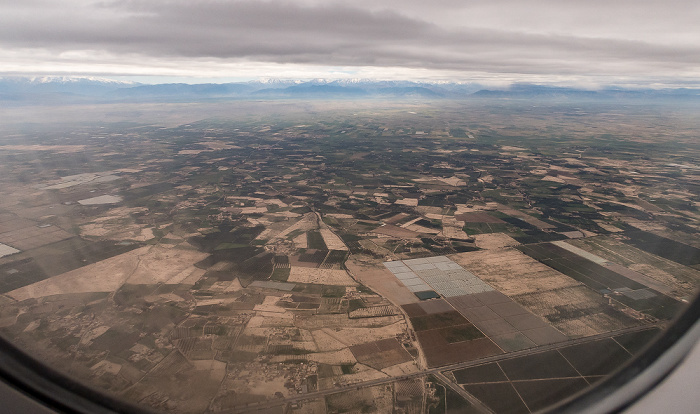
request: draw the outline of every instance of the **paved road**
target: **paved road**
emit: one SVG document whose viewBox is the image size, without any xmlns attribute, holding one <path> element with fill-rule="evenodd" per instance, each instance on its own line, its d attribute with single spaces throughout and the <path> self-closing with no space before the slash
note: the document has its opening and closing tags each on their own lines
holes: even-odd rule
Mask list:
<svg viewBox="0 0 700 414">
<path fill-rule="evenodd" d="M 399 376 L 376 379 L 303 394 L 259 402 L 236 407 L 221 412 L 226 414 L 245 413 L 253 413 L 269 409 L 283 404 L 315 399 L 340 392 L 386 384 L 401 380 L 412 379 L 432 374 L 437 376 L 448 384 L 454 384 L 456 388 L 449 387 L 457 392 L 459 386 L 453 383 L 445 376 L 439 373 L 443 371 L 448 371 L 519 357 L 579 344 L 587 343 L 602 339 L 608 338 L 622 334 L 641 331 L 656 327 L 665 328 L 665 323 L 638 326 L 616 331 L 537 347 L 519 351 L 501 354 L 476 360 L 469 361 L 428 369 L 413 373 Z M 466 400 L 471 401 L 472 396 Z"/>
</svg>

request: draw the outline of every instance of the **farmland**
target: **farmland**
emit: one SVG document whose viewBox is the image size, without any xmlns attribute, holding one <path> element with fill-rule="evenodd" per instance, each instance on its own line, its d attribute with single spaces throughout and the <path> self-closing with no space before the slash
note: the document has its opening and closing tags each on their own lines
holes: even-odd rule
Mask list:
<svg viewBox="0 0 700 414">
<path fill-rule="evenodd" d="M 139 405 L 174 412 L 243 412 L 257 408 L 289 413 L 382 412 L 424 413 L 487 407 L 496 412 L 533 412 L 600 381 L 642 349 L 693 298 L 700 283 L 697 116 L 674 107 L 622 107 L 590 103 L 548 103 L 535 107 L 512 101 L 306 101 L 266 100 L 148 106 L 113 104 L 95 112 L 47 113 L 46 118 L 66 121 L 3 124 L 0 149 L 0 331 L 35 356 L 54 362 L 56 368 Z"/>
<path fill-rule="evenodd" d="M 635 348 L 627 348 L 625 344 L 648 340 L 649 336 L 657 335 L 659 330 L 651 329 L 632 334 L 616 336 L 610 339 L 590 342 L 585 344 L 561 348 L 510 359 L 504 359 L 500 362 L 481 365 L 451 372 L 456 382 L 460 384 L 468 391 L 497 411 L 530 413 L 540 410 L 595 383 L 631 358 Z"/>
</svg>

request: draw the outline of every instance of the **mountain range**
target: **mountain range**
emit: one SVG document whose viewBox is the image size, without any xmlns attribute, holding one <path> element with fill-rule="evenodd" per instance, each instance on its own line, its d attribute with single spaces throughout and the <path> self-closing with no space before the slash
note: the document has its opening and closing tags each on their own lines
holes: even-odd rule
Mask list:
<svg viewBox="0 0 700 414">
<path fill-rule="evenodd" d="M 243 99 L 354 99 L 358 98 L 375 99 L 518 99 L 591 100 L 700 101 L 700 90 L 683 88 L 669 89 L 633 89 L 617 87 L 610 87 L 594 90 L 531 84 L 514 84 L 504 88 L 495 89 L 472 83 L 393 81 L 379 81 L 358 79 L 336 80 L 319 79 L 307 81 L 269 79 L 249 82 L 188 84 L 184 83 L 143 84 L 96 78 L 44 77 L 0 77 L 0 100 L 8 104 L 40 104 L 161 101 L 170 102 L 200 100 Z"/>
</svg>

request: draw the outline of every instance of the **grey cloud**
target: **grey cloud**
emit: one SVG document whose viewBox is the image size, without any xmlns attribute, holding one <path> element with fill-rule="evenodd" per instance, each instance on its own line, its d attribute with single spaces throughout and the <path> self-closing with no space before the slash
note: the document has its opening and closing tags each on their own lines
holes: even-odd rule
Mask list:
<svg viewBox="0 0 700 414">
<path fill-rule="evenodd" d="M 700 45 L 670 45 L 623 38 L 597 38 L 577 36 L 575 29 L 568 35 L 497 29 L 439 24 L 439 19 L 418 17 L 420 8 L 350 7 L 334 2 L 303 3 L 244 1 L 168 1 L 152 2 L 120 1 L 97 3 L 77 3 L 74 8 L 57 7 L 51 2 L 34 1 L 15 6 L 0 6 L 0 48 L 41 48 L 57 52 L 75 50 L 102 50 L 118 54 L 136 54 L 166 58 L 200 58 L 243 59 L 279 63 L 299 63 L 342 66 L 397 66 L 434 69 L 475 70 L 516 73 L 616 74 L 648 71 L 652 73 L 697 71 L 700 66 Z M 460 10 L 471 7 L 470 3 L 465 6 L 452 6 Z M 513 2 L 504 2 L 515 7 L 522 7 Z"/>
</svg>

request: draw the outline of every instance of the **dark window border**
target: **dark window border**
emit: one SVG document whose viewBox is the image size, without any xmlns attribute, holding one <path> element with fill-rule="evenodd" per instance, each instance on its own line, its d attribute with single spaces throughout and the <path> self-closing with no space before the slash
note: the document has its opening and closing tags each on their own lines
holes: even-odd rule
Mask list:
<svg viewBox="0 0 700 414">
<path fill-rule="evenodd" d="M 90 387 L 68 376 L 30 356 L 18 348 L 4 337 L 0 335 L 0 380 L 35 401 L 44 405 L 53 411 L 67 413 L 103 414 L 114 413 L 153 414 L 155 412 L 119 399 L 113 396 Z"/>
</svg>

